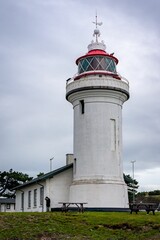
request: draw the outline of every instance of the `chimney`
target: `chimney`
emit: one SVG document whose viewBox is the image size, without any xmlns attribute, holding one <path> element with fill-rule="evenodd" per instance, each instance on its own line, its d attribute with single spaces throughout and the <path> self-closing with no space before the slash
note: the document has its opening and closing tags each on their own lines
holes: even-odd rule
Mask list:
<svg viewBox="0 0 160 240">
<path fill-rule="evenodd" d="M 72 154 L 66 154 L 66 165 L 68 165 L 74 162 L 74 155 Z"/>
</svg>

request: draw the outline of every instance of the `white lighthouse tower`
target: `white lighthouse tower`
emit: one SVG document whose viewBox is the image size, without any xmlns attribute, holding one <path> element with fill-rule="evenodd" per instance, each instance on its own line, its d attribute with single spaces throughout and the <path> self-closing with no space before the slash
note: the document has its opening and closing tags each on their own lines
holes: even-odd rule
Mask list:
<svg viewBox="0 0 160 240">
<path fill-rule="evenodd" d="M 96 28 L 94 32 L 95 41 L 91 42 L 88 47 L 88 53 L 80 57 L 75 61 L 78 66 L 78 74 L 67 82 L 66 91 L 66 99 L 73 105 L 74 117 L 74 149 L 73 182 L 70 188 L 70 202 L 87 202 L 87 208 L 96 209 L 124 209 L 128 208 L 128 197 L 127 188 L 123 178 L 122 155 L 122 104 L 129 99 L 129 86 L 128 82 L 120 77 L 116 70 L 116 66 L 118 63 L 118 59 L 105 51 L 106 47 L 104 43 L 99 41 L 100 32 L 97 26 L 103 24 L 97 22 L 97 15 L 96 18 Z"/>
</svg>

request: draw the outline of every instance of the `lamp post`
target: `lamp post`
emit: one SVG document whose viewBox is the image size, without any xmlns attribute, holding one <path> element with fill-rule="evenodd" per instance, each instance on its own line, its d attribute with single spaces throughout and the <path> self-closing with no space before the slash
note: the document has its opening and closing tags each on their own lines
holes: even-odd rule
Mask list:
<svg viewBox="0 0 160 240">
<path fill-rule="evenodd" d="M 135 203 L 135 198 L 134 185 L 134 164 L 136 161 L 137 160 L 133 160 L 132 162 L 131 160 L 132 167 L 132 171 L 133 185 L 132 189 L 133 193 L 133 203 Z"/>
<path fill-rule="evenodd" d="M 52 161 L 54 158 L 53 156 L 50 160 L 50 171 L 52 171 Z"/>
</svg>

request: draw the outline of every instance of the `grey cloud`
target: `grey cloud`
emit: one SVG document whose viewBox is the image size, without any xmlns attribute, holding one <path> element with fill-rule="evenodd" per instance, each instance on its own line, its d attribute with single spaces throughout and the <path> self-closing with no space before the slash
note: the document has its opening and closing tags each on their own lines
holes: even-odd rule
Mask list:
<svg viewBox="0 0 160 240">
<path fill-rule="evenodd" d="M 6 170 L 10 168 L 17 170 L 35 173 L 49 170 L 49 160 L 54 154 L 54 168 L 65 164 L 65 153 L 72 152 L 73 144 L 73 116 L 72 107 L 65 99 L 65 80 L 77 73 L 76 58 L 86 53 L 88 45 L 93 38 L 93 25 L 95 10 L 97 6 L 97 1 L 88 1 L 84 3 L 80 1 L 31 1 L 9 1 L 1 1 L 0 16 L 0 30 L 1 34 L 0 45 L 0 93 L 0 109 L 1 113 L 0 120 L 0 142 L 1 170 Z M 98 17 L 103 23 L 101 30 L 101 37 L 106 43 L 108 52 L 113 51 L 120 61 L 117 68 L 120 73 L 129 80 L 131 96 L 128 102 L 123 105 L 123 136 L 124 160 L 125 172 L 130 171 L 130 160 L 136 160 L 137 170 L 159 167 L 159 143 L 159 130 L 160 103 L 159 96 L 160 89 L 159 76 L 159 63 L 160 57 L 159 50 L 159 0 L 147 1 L 141 0 L 136 3 L 134 1 L 100 0 L 98 4 Z"/>
</svg>

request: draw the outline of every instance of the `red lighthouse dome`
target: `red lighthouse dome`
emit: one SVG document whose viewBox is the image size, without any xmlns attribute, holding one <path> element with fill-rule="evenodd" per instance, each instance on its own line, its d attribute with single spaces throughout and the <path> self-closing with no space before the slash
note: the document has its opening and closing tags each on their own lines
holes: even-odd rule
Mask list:
<svg viewBox="0 0 160 240">
<path fill-rule="evenodd" d="M 82 77 L 90 75 L 95 75 L 99 74 L 100 75 L 107 75 L 117 79 L 121 79 L 116 70 L 116 66 L 118 63 L 118 59 L 111 54 L 110 54 L 105 51 L 106 47 L 103 41 L 101 42 L 98 41 L 98 37 L 100 36 L 100 32 L 98 28 L 97 29 L 97 25 L 101 25 L 103 23 L 97 23 L 97 17 L 95 22 L 96 26 L 96 28 L 93 35 L 94 36 L 96 37 L 96 41 L 92 41 L 91 44 L 88 45 L 88 53 L 80 57 L 76 60 L 76 64 L 78 65 L 78 75 L 73 79 L 76 80 L 77 80 L 81 78 Z"/>
</svg>

